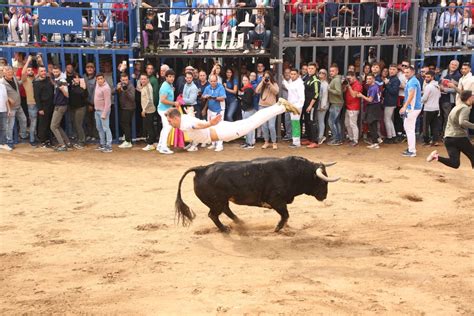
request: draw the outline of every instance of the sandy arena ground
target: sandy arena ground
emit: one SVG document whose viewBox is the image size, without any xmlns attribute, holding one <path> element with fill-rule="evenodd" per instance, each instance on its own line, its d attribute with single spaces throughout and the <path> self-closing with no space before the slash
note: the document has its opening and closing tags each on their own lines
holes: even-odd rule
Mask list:
<svg viewBox="0 0 474 316">
<path fill-rule="evenodd" d="M 12 153 L 0 152 L 1 171 L 0 198 L 0 315 L 22 314 L 225 315 L 405 314 L 474 315 L 474 173 L 464 156 L 460 170 L 452 170 L 437 163 L 429 164 L 423 161 L 431 149 L 420 149 L 418 158 L 404 158 L 399 155 L 404 145 L 383 146 L 379 151 L 349 147 L 291 150 L 283 147 L 277 151 L 256 149 L 249 151 L 240 150 L 237 144 L 229 144 L 221 154 L 203 150 L 166 156 L 144 152 L 137 147 L 130 151 L 114 149 L 112 154 L 98 153 L 91 149 L 64 153 L 45 152 L 22 144 Z M 192 175 L 185 180 L 183 198 L 197 212 L 197 218 L 188 229 L 174 224 L 174 202 L 179 178 L 187 168 L 220 160 L 241 160 L 272 155 L 281 157 L 294 154 L 303 156 L 314 161 L 339 161 L 329 172 L 329 176 L 340 175 L 343 180 L 330 185 L 328 199 L 322 203 L 310 196 L 299 196 L 290 207 L 289 226 L 280 235 L 272 232 L 279 218 L 275 211 L 234 205 L 232 209 L 247 223 L 243 228 L 234 227 L 229 235 L 220 234 L 207 216 L 208 211 L 192 192 Z M 223 223 L 230 223 L 229 219 L 222 215 Z"/>
</svg>

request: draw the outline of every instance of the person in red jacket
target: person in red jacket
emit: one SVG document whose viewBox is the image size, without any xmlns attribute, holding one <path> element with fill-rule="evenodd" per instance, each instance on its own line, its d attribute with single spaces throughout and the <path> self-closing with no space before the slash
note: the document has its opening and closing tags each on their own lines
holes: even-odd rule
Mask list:
<svg viewBox="0 0 474 316">
<path fill-rule="evenodd" d="M 358 146 L 359 134 L 358 121 L 361 105 L 361 100 L 358 94 L 363 92 L 363 88 L 362 84 L 358 81 L 354 72 L 349 71 L 346 75 L 346 80 L 343 89 L 344 93 L 346 110 L 345 115 L 345 125 L 350 141 L 350 146 Z"/>
<path fill-rule="evenodd" d="M 119 0 L 112 5 L 112 15 L 114 19 L 113 26 L 114 30 L 110 33 L 112 33 L 112 39 L 114 31 L 116 32 L 116 36 L 118 44 L 123 44 L 121 43 L 127 42 L 127 36 L 126 36 L 129 26 L 129 21 L 128 23 L 129 15 L 128 4 L 123 2 L 123 0 Z"/>
<path fill-rule="evenodd" d="M 409 12 L 411 5 L 411 0 L 390 0 L 387 7 L 388 9 L 387 15 L 383 31 L 384 35 L 388 33 L 391 27 L 394 20 L 399 21 L 400 31 L 399 35 L 404 36 L 407 34 L 407 29 Z M 390 35 L 397 35 L 398 32 L 395 31 L 390 33 Z"/>
</svg>

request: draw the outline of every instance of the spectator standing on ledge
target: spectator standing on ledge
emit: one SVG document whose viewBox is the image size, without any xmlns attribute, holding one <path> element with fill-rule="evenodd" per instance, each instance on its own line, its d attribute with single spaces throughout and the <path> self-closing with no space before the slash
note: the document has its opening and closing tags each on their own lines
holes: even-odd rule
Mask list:
<svg viewBox="0 0 474 316">
<path fill-rule="evenodd" d="M 342 87 L 342 78 L 339 74 L 339 69 L 337 65 L 330 66 L 330 74 L 331 80 L 329 86 L 329 100 L 330 104 L 329 113 L 328 123 L 332 133 L 332 138 L 328 145 L 337 146 L 342 145 L 342 131 L 340 121 L 340 115 L 344 101 L 343 102 Z"/>
<path fill-rule="evenodd" d="M 424 146 L 438 146 L 439 136 L 440 138 L 439 123 L 439 102 L 441 94 L 438 82 L 434 79 L 435 75 L 434 71 L 429 71 L 425 76 L 425 84 L 423 90 L 423 95 L 421 101 L 423 105 L 423 126 Z M 431 144 L 430 141 L 430 134 L 431 136 Z"/>
<path fill-rule="evenodd" d="M 448 86 L 448 83 L 453 82 L 456 86 L 461 78 L 461 74 L 458 69 L 459 67 L 459 60 L 452 60 L 449 64 L 448 69 L 444 70 L 441 74 L 440 85 L 441 94 L 440 103 L 440 108 L 442 116 L 442 133 L 445 130 L 449 114 L 455 105 L 456 95 L 456 90 L 453 88 Z"/>
<path fill-rule="evenodd" d="M 354 147 L 358 145 L 359 137 L 358 119 L 359 117 L 361 102 L 359 95 L 363 90 L 362 84 L 358 81 L 354 72 L 349 71 L 346 76 L 347 83 L 343 87 L 345 95 L 345 106 L 346 104 L 345 120 L 344 120 L 346 129 L 350 140 L 350 145 Z"/>
<path fill-rule="evenodd" d="M 131 83 L 127 73 L 123 72 L 120 77 L 120 81 L 118 85 L 116 90 L 118 95 L 120 107 L 120 126 L 124 134 L 125 138 L 122 144 L 117 147 L 121 148 L 132 148 L 132 138 L 131 133 L 132 121 L 136 108 L 136 101 L 135 103 L 136 91 L 134 85 Z"/>
<path fill-rule="evenodd" d="M 398 103 L 399 92 L 401 83 L 397 75 L 398 71 L 396 63 L 389 66 L 389 77 L 384 80 L 383 100 L 384 110 L 384 120 L 387 137 L 384 143 L 391 144 L 395 143 L 396 139 L 396 133 L 394 123 L 394 111 Z"/>
<path fill-rule="evenodd" d="M 100 144 L 97 149 L 105 153 L 109 153 L 112 152 L 112 135 L 109 124 L 110 115 L 111 107 L 111 89 L 102 73 L 96 74 L 96 83 L 94 99 L 95 115 L 96 126 L 99 134 Z"/>
<path fill-rule="evenodd" d="M 161 118 L 162 124 L 162 128 L 157 149 L 161 154 L 173 154 L 174 152 L 169 149 L 167 144 L 168 140 L 169 133 L 171 132 L 172 128 L 167 119 L 165 115 L 166 111 L 172 107 L 177 107 L 180 105 L 178 101 L 174 101 L 174 89 L 173 85 L 175 78 L 175 72 L 170 69 L 165 72 L 165 82 L 163 82 L 159 91 L 159 100 L 158 113 Z"/>
<path fill-rule="evenodd" d="M 404 72 L 407 79 L 407 83 L 405 88 L 405 92 L 404 103 L 399 112 L 400 114 L 404 116 L 404 127 L 406 132 L 408 145 L 408 149 L 402 153 L 403 156 L 408 157 L 416 157 L 416 136 L 415 131 L 417 118 L 420 113 L 422 109 L 421 98 L 421 87 L 419 82 L 415 75 L 415 70 L 412 65 L 408 68 L 405 68 Z"/>
<path fill-rule="evenodd" d="M 304 105 L 304 85 L 303 81 L 300 77 L 297 69 L 292 69 L 290 73 L 291 80 L 288 82 L 283 81 L 283 83 L 286 88 L 288 92 L 288 101 L 300 111 L 301 111 Z M 301 114 L 291 113 L 292 133 L 292 144 L 288 147 L 293 148 L 297 148 L 301 147 L 301 127 L 300 120 Z"/>
<path fill-rule="evenodd" d="M 145 151 L 150 151 L 155 150 L 154 142 L 156 138 L 154 129 L 153 124 L 154 117 L 156 112 L 156 108 L 153 101 L 153 88 L 149 81 L 149 77 L 145 74 L 140 75 L 141 91 L 141 109 L 142 107 L 141 115 L 143 118 L 143 123 L 144 129 L 146 136 L 146 141 L 147 145 L 141 149 Z"/>
<path fill-rule="evenodd" d="M 357 96 L 368 102 L 366 119 L 369 126 L 369 130 L 371 138 L 371 144 L 366 148 L 373 149 L 379 149 L 378 136 L 378 126 L 379 120 L 382 115 L 382 109 L 380 101 L 380 97 L 379 86 L 375 82 L 375 76 L 372 74 L 368 74 L 366 78 L 368 86 L 367 96 L 365 96 L 360 92 Z"/>
<path fill-rule="evenodd" d="M 38 106 L 38 138 L 41 143 L 41 148 L 48 148 L 51 144 L 51 136 L 50 125 L 53 113 L 54 85 L 50 77 L 47 76 L 47 72 L 45 67 L 39 67 L 38 71 L 38 75 L 33 84 L 34 93 L 35 101 Z"/>
<path fill-rule="evenodd" d="M 279 88 L 272 75 L 269 71 L 265 71 L 263 79 L 256 88 L 256 92 L 260 94 L 259 106 L 259 110 L 262 110 L 267 107 L 276 104 L 277 98 L 279 92 Z M 269 142 L 270 138 L 272 142 L 272 147 L 275 151 L 278 148 L 276 141 L 277 136 L 276 131 L 275 122 L 277 117 L 273 117 L 262 125 L 262 130 L 265 143 L 262 145 L 262 149 L 266 149 L 270 146 Z"/>
</svg>

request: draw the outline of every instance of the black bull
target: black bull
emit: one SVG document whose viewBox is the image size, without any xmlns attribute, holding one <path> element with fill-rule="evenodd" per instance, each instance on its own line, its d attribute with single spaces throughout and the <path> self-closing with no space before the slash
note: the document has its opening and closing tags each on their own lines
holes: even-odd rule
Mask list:
<svg viewBox="0 0 474 316">
<path fill-rule="evenodd" d="M 210 210 L 208 215 L 221 232 L 226 232 L 230 229 L 219 220 L 219 215 L 223 212 L 236 223 L 243 223 L 229 208 L 229 201 L 241 205 L 263 207 L 276 210 L 280 214 L 281 218 L 275 229 L 276 233 L 284 227 L 289 217 L 287 204 L 291 204 L 296 196 L 303 194 L 314 196 L 317 200 L 322 201 L 326 199 L 328 190 L 328 182 L 333 182 L 340 179 L 332 179 L 327 176 L 326 169 L 330 164 L 314 163 L 302 157 L 291 156 L 284 158 L 260 158 L 249 161 L 218 162 L 205 166 L 195 167 L 187 170 L 180 179 L 175 205 L 178 223 L 181 219 L 183 226 L 189 225 L 195 217 L 195 213 L 183 201 L 181 195 L 181 185 L 186 175 L 191 172 L 195 172 L 194 183 L 194 191 L 197 196 Z"/>
</svg>

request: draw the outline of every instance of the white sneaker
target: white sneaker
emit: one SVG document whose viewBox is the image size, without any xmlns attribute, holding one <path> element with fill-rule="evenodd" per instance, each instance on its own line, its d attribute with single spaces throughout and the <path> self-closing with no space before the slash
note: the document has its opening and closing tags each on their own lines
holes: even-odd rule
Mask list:
<svg viewBox="0 0 474 316">
<path fill-rule="evenodd" d="M 259 54 L 265 54 L 265 49 L 261 49 L 259 52 Z"/>
<path fill-rule="evenodd" d="M 192 147 L 192 143 L 190 143 L 183 148 L 185 150 L 187 150 Z"/>
<path fill-rule="evenodd" d="M 427 162 L 430 162 L 434 160 L 437 161 L 439 156 L 437 150 L 436 150 L 432 152 L 431 152 L 429 156 L 426 159 Z"/>
<path fill-rule="evenodd" d="M 207 144 L 206 143 L 202 143 L 201 146 L 201 148 L 206 148 L 207 146 Z"/>
<path fill-rule="evenodd" d="M 159 152 L 162 154 L 173 154 L 175 153 L 168 148 L 162 148 L 158 150 L 160 151 Z"/>
<path fill-rule="evenodd" d="M 133 144 L 132 146 L 132 143 L 125 141 L 123 143 L 118 146 L 118 148 L 123 148 L 121 149 L 128 148 L 132 148 Z"/>
<path fill-rule="evenodd" d="M 216 146 L 213 144 L 212 144 L 208 147 L 207 148 L 211 150 L 216 149 Z"/>
<path fill-rule="evenodd" d="M 249 52 L 249 50 L 247 49 L 243 51 L 243 54 L 248 54 Z"/>
<path fill-rule="evenodd" d="M 193 152 L 198 151 L 198 147 L 194 145 L 190 146 L 187 150 L 189 152 Z"/>
<path fill-rule="evenodd" d="M 6 144 L 2 144 L 4 145 L 0 145 L 0 149 L 1 149 L 8 151 L 12 151 L 12 148 Z"/>
<path fill-rule="evenodd" d="M 148 145 L 143 148 L 141 149 L 144 151 L 151 151 L 155 150 L 155 147 L 152 145 Z"/>
<path fill-rule="evenodd" d="M 217 146 L 214 151 L 217 152 L 223 151 L 224 147 L 223 149 L 223 146 Z"/>
<path fill-rule="evenodd" d="M 374 143 L 376 144 L 368 145 L 367 148 L 370 149 L 379 149 L 380 147 L 378 143 Z"/>
</svg>

